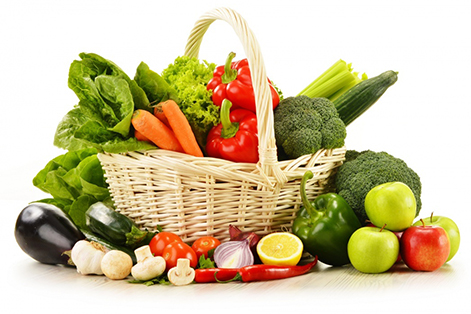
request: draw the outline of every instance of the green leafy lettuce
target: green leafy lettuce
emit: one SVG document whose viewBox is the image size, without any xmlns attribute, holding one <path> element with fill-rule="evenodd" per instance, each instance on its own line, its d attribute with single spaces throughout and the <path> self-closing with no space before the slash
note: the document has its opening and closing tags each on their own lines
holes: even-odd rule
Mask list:
<svg viewBox="0 0 471 314">
<path fill-rule="evenodd" d="M 59 147 L 71 151 L 92 147 L 100 151 L 105 151 L 113 153 L 154 148 L 154 146 L 146 142 L 137 141 L 132 135 L 131 121 L 132 115 L 135 109 L 134 100 L 142 100 L 143 90 L 125 74 L 116 64 L 95 54 L 80 53 L 81 60 L 72 61 L 69 71 L 68 86 L 74 91 L 79 100 L 78 104 L 66 114 L 57 127 L 54 139 L 54 144 Z M 144 107 L 144 100 L 139 104 Z"/>
<path fill-rule="evenodd" d="M 157 73 L 151 70 L 148 65 L 143 62 L 141 62 L 136 71 L 135 75 L 134 80 L 140 88 L 144 91 L 149 103 L 152 104 L 157 104 L 164 101 L 171 99 L 178 103 L 181 102 L 177 95 L 177 91 L 172 87 L 169 84 L 164 78 Z"/>
<path fill-rule="evenodd" d="M 104 172 L 97 157 L 97 151 L 94 147 L 75 151 L 70 151 L 56 157 L 47 163 L 45 167 L 33 178 L 33 185 L 52 196 L 52 198 L 40 200 L 43 202 L 56 205 L 69 215 L 75 224 L 80 228 L 86 229 L 85 218 L 85 212 L 90 206 L 96 202 L 101 201 L 108 204 L 112 203 L 107 183 L 104 176 Z"/>
</svg>

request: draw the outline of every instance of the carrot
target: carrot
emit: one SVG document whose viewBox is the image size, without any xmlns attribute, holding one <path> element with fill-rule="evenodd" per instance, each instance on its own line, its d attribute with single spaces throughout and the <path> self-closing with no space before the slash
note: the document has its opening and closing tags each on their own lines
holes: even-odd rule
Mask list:
<svg viewBox="0 0 471 314">
<path fill-rule="evenodd" d="M 131 121 L 132 124 L 136 130 L 151 141 L 160 148 L 173 151 L 184 152 L 184 150 L 175 136 L 174 132 L 170 129 L 156 117 L 151 113 L 145 110 L 138 109 L 134 111 Z"/>
<path fill-rule="evenodd" d="M 145 141 L 150 142 L 150 140 L 143 135 L 139 131 L 135 130 L 134 133 L 134 137 L 139 141 Z"/>
<path fill-rule="evenodd" d="M 162 109 L 176 137 L 184 149 L 185 153 L 198 157 L 203 157 L 203 154 L 198 144 L 194 134 L 188 121 L 176 102 L 172 100 L 169 100 L 162 103 Z"/>
<path fill-rule="evenodd" d="M 165 115 L 162 109 L 162 103 L 160 103 L 155 107 L 154 108 L 154 115 L 160 120 L 168 127 L 171 128 L 171 127 L 166 116 Z"/>
</svg>

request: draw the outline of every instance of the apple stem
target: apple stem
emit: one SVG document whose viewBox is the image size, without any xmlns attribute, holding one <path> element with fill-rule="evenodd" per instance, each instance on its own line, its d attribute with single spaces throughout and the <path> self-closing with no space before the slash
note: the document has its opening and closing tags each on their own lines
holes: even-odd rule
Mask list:
<svg viewBox="0 0 471 314">
<path fill-rule="evenodd" d="M 422 223 L 423 227 L 425 227 L 425 223 L 423 219 L 420 219 L 420 220 Z"/>
<path fill-rule="evenodd" d="M 430 221 L 432 224 L 433 220 L 433 213 L 432 211 L 430 218 Z"/>
<path fill-rule="evenodd" d="M 385 228 L 387 224 L 384 224 L 380 230 L 379 232 L 382 232 L 384 228 Z"/>
</svg>

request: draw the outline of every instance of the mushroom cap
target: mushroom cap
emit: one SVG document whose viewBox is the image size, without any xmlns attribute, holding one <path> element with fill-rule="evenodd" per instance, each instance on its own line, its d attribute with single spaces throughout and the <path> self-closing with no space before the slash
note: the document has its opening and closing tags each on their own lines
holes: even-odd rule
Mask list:
<svg viewBox="0 0 471 314">
<path fill-rule="evenodd" d="M 146 281 L 157 277 L 161 275 L 165 271 L 166 263 L 163 257 L 159 256 L 151 257 L 143 259 L 145 260 L 138 261 L 138 263 L 132 267 L 131 272 L 132 276 L 137 280 Z"/>
<path fill-rule="evenodd" d="M 102 270 L 106 277 L 113 280 L 118 280 L 126 278 L 131 272 L 133 264 L 132 258 L 128 254 L 118 250 L 112 250 L 105 254 L 101 262 L 101 266 Z"/>
</svg>

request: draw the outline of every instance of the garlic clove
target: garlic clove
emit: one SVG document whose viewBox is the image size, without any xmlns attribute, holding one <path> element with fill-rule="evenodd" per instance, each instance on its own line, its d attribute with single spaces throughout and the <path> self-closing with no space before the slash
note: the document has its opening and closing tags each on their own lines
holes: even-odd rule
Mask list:
<svg viewBox="0 0 471 314">
<path fill-rule="evenodd" d="M 105 247 L 100 244 L 96 242 L 84 240 L 79 240 L 81 241 L 76 242 L 71 252 L 71 256 L 72 260 L 76 267 L 78 273 L 85 275 L 103 275 L 101 268 L 101 261 L 105 255 L 106 251 Z"/>
</svg>

